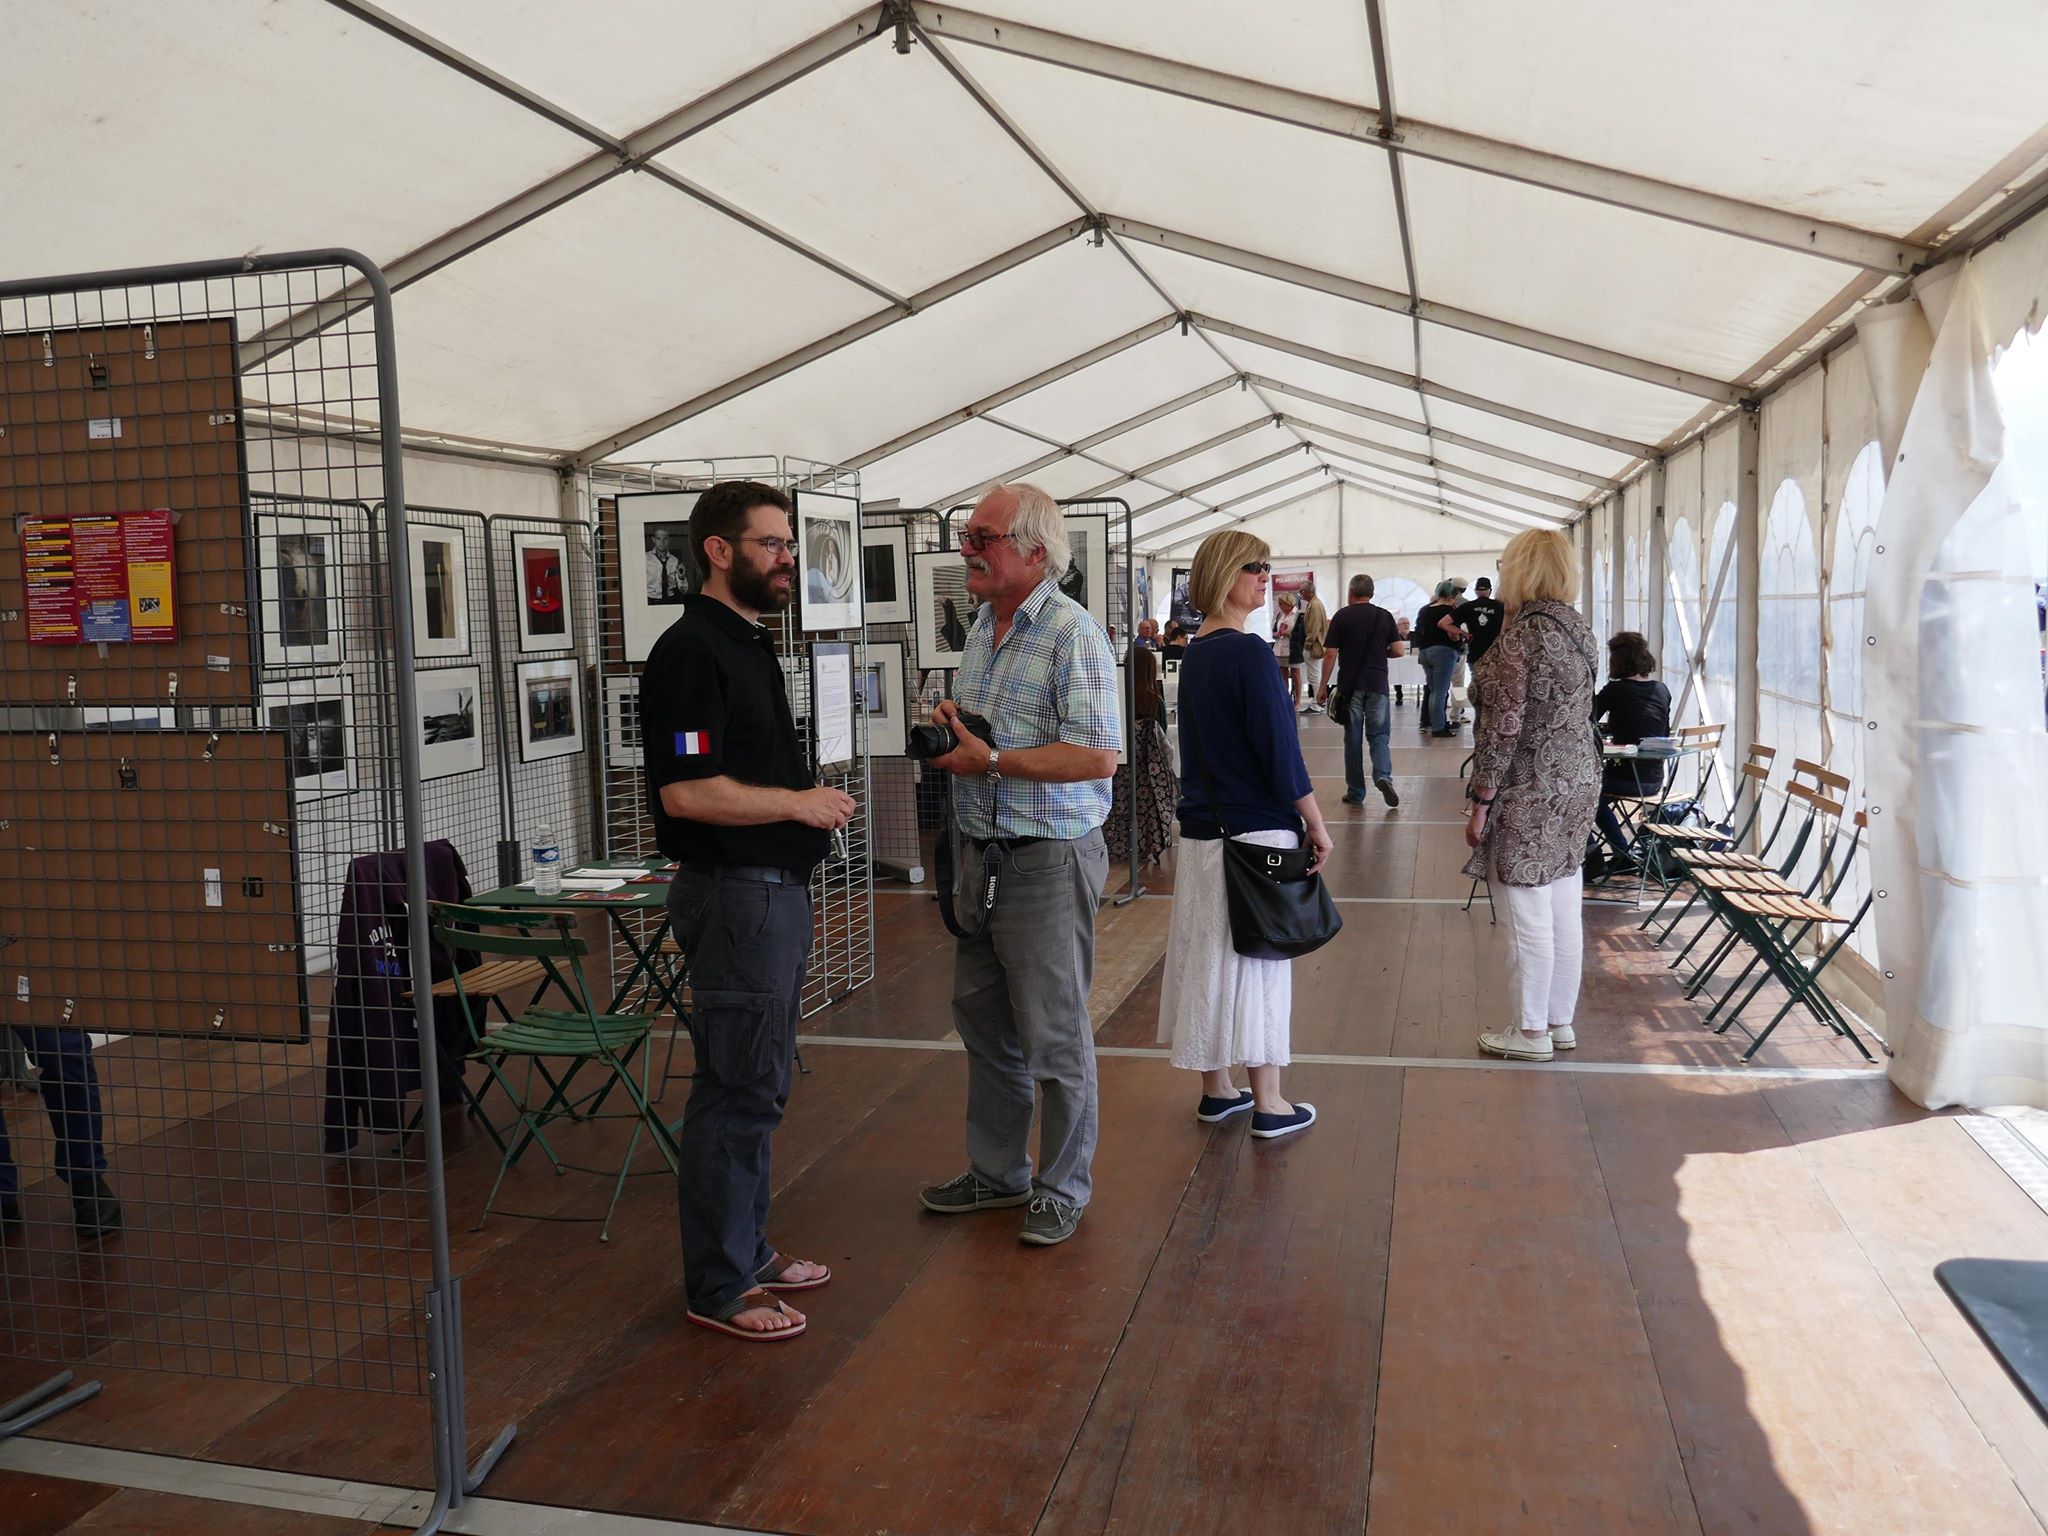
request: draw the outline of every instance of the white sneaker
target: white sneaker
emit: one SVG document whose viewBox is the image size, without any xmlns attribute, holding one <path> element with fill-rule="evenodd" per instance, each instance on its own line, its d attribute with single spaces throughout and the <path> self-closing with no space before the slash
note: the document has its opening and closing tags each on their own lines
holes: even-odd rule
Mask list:
<svg viewBox="0 0 2048 1536">
<path fill-rule="evenodd" d="M 1488 1054 L 1516 1060 L 1548 1061 L 1553 1057 L 1552 1036 L 1547 1032 L 1539 1036 L 1526 1035 L 1518 1029 L 1511 1027 L 1500 1031 L 1481 1034 L 1478 1042 L 1481 1049 Z"/>
<path fill-rule="evenodd" d="M 1576 1047 L 1575 1029 L 1571 1025 L 1559 1026 L 1553 1025 L 1549 1032 L 1549 1040 L 1554 1050 L 1570 1050 Z"/>
</svg>

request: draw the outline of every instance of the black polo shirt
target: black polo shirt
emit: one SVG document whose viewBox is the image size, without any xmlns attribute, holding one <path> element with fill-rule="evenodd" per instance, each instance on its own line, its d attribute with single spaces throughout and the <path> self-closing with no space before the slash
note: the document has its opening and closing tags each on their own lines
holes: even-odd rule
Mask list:
<svg viewBox="0 0 2048 1536">
<path fill-rule="evenodd" d="M 656 642 L 642 673 L 639 709 L 649 806 L 661 853 L 671 859 L 724 866 L 767 866 L 806 874 L 824 859 L 830 833 L 791 820 L 734 828 L 674 817 L 662 805 L 660 789 L 669 784 L 727 775 L 747 785 L 805 790 L 816 783 L 798 739 L 770 633 L 708 593 L 687 596 L 683 614 Z"/>
</svg>

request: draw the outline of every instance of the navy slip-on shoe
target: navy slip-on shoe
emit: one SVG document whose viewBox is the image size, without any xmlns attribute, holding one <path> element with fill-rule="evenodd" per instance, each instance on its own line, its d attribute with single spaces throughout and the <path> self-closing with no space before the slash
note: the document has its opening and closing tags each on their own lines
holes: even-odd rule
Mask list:
<svg viewBox="0 0 2048 1536">
<path fill-rule="evenodd" d="M 1264 1113 L 1255 1113 L 1250 1136 L 1260 1139 L 1276 1139 L 1307 1129 L 1317 1119 L 1314 1105 L 1298 1101 L 1291 1115 L 1271 1115 Z"/>
<path fill-rule="evenodd" d="M 1200 1097 L 1196 1113 L 1198 1120 L 1207 1123 L 1219 1123 L 1252 1109 L 1255 1096 L 1248 1090 L 1244 1090 L 1234 1098 L 1223 1098 L 1207 1096 Z"/>
</svg>

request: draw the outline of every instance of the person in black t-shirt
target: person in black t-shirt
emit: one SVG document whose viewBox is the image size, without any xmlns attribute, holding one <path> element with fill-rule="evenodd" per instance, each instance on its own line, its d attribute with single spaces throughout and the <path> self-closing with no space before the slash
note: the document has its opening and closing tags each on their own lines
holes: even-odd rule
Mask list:
<svg viewBox="0 0 2048 1536">
<path fill-rule="evenodd" d="M 1454 625 L 1463 636 L 1467 647 L 1467 660 L 1474 668 L 1498 638 L 1505 615 L 1504 606 L 1492 597 L 1490 578 L 1480 577 L 1475 584 L 1475 595 L 1455 609 L 1451 617 Z"/>
<path fill-rule="evenodd" d="M 1391 774 L 1388 660 L 1405 655 L 1406 645 L 1401 626 L 1391 613 L 1371 602 L 1375 589 L 1373 577 L 1361 573 L 1350 578 L 1348 604 L 1331 619 L 1326 632 L 1319 693 L 1345 731 L 1346 806 L 1363 804 L 1365 791 L 1364 758 L 1369 744 L 1375 785 L 1390 808 L 1400 805 Z M 1331 673 L 1337 670 L 1337 702 L 1331 703 Z"/>
<path fill-rule="evenodd" d="M 648 657 L 641 681 L 640 710 L 647 790 L 660 851 L 680 863 L 668 899 L 673 932 L 685 957 L 693 1004 L 688 1024 L 695 1060 L 693 1084 L 679 1138 L 678 1201 L 688 1318 L 703 1326 L 756 1342 L 791 1338 L 807 1324 L 775 1294 L 823 1286 L 830 1270 L 775 1250 L 762 1234 L 771 1196 L 770 1140 L 790 1092 L 794 1044 L 813 923 L 808 879 L 827 851 L 830 832 L 855 814 L 855 801 L 838 789 L 817 787 L 797 737 L 771 635 L 760 618 L 788 607 L 794 593 L 795 558 L 788 497 L 770 486 L 742 481 L 716 484 L 700 496 L 690 520 L 690 540 L 704 581 Z"/>
<path fill-rule="evenodd" d="M 1455 736 L 1457 730 L 1449 723 L 1448 704 L 1453 679 L 1461 654 L 1461 641 L 1452 618 L 1458 606 L 1462 584 L 1453 578 L 1438 582 L 1432 601 L 1418 611 L 1411 634 L 1427 679 L 1420 722 L 1424 731 L 1439 737 Z"/>
<path fill-rule="evenodd" d="M 1644 636 L 1632 631 L 1618 633 L 1607 642 L 1610 680 L 1594 698 L 1593 720 L 1607 722 L 1607 739 L 1616 744 L 1630 745 L 1669 734 L 1671 697 L 1667 686 L 1656 678 L 1658 663 Z M 1611 851 L 1609 868 L 1631 867 L 1635 856 L 1629 838 L 1612 804 L 1615 796 L 1654 795 L 1663 783 L 1664 763 L 1649 759 L 1608 760 L 1603 769 L 1602 797 L 1595 820 Z"/>
</svg>

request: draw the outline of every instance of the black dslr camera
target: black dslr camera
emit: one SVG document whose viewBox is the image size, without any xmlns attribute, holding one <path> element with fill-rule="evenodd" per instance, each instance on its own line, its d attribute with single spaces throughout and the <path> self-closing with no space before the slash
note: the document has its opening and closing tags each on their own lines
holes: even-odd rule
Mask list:
<svg viewBox="0 0 2048 1536">
<path fill-rule="evenodd" d="M 911 726 L 907 734 L 908 755 L 922 762 L 947 755 L 959 744 L 951 727 L 928 723 Z M 958 714 L 959 723 L 964 730 L 986 742 L 992 742 L 992 727 L 986 719 L 962 709 Z"/>
</svg>

